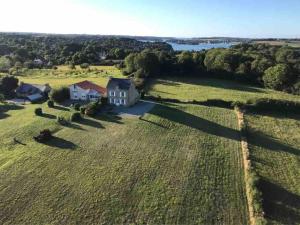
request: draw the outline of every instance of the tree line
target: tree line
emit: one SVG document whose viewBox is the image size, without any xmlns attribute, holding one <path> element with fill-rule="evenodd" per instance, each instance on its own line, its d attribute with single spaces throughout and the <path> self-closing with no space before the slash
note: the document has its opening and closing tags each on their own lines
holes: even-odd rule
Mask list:
<svg viewBox="0 0 300 225">
<path fill-rule="evenodd" d="M 139 53 L 132 53 L 127 56 L 122 66 L 124 75 L 134 76 L 137 79 L 144 79 L 149 77 L 178 76 L 212 77 L 225 79 L 236 80 L 250 84 L 258 85 L 273 89 L 296 94 L 300 94 L 300 50 L 285 46 L 272 46 L 264 44 L 245 44 L 236 45 L 228 49 L 215 49 L 205 50 L 198 52 L 190 52 L 186 51 L 180 52 L 154 50 L 146 49 Z"/>
<path fill-rule="evenodd" d="M 65 64 L 81 64 L 85 63 L 92 64 L 99 64 L 104 59 L 111 59 L 122 60 L 131 53 L 135 52 L 139 52 L 146 48 L 166 50 L 172 50 L 172 48 L 169 44 L 161 42 L 143 42 L 128 38 L 87 35 L 54 35 L 38 34 L 6 33 L 0 33 L 0 71 L 7 71 L 12 68 L 17 70 L 22 67 L 31 68 L 42 68 Z"/>
</svg>

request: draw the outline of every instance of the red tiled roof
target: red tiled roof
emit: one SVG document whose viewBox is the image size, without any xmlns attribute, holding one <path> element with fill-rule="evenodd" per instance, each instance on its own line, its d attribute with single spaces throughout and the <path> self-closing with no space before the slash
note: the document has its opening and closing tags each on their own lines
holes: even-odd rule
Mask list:
<svg viewBox="0 0 300 225">
<path fill-rule="evenodd" d="M 83 89 L 88 90 L 88 89 L 95 90 L 98 92 L 102 94 L 106 94 L 107 90 L 107 89 L 97 85 L 89 81 L 86 80 L 75 84 L 76 85 Z"/>
</svg>

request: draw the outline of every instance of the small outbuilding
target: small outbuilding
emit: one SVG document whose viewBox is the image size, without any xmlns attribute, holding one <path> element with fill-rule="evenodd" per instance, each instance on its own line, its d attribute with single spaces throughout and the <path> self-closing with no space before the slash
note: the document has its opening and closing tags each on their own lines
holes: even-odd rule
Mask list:
<svg viewBox="0 0 300 225">
<path fill-rule="evenodd" d="M 25 83 L 21 82 L 18 88 L 16 89 L 16 93 L 17 97 L 27 99 L 32 102 L 40 100 L 44 98 L 47 98 L 49 93 L 51 90 L 51 88 L 49 84 L 43 84 L 45 85 L 37 84 L 33 84 Z"/>
</svg>

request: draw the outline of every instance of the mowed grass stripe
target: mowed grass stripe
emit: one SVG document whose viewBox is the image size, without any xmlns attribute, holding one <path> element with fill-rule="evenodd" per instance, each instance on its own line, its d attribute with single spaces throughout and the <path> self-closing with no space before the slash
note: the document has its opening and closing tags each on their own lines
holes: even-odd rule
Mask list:
<svg viewBox="0 0 300 225">
<path fill-rule="evenodd" d="M 33 223 L 49 223 L 53 224 L 74 223 L 97 224 L 101 223 L 118 224 L 122 223 L 175 224 L 248 224 L 248 218 L 241 160 L 241 153 L 235 113 L 231 110 L 189 105 L 168 105 L 157 105 L 152 111 L 141 119 L 126 119 L 118 120 L 103 118 L 91 119 L 87 122 L 77 124 L 77 128 L 62 128 L 54 135 L 64 143 L 72 145 L 73 149 L 65 149 L 55 143 L 44 145 L 32 142 L 27 134 L 24 134 L 26 146 L 18 147 L 11 151 L 7 149 L 0 152 L 0 156 L 5 159 L 7 155 L 16 154 L 22 151 L 22 155 L 10 165 L 0 169 L 0 204 L 1 210 L 0 221 L 14 224 Z M 33 122 L 33 127 L 48 125 L 56 122 L 50 119 L 40 118 Z M 26 108 L 23 113 L 29 118 L 29 112 L 30 108 Z M 50 115 L 58 112 L 46 110 Z M 1 135 L 11 131 L 1 130 Z"/>
</svg>

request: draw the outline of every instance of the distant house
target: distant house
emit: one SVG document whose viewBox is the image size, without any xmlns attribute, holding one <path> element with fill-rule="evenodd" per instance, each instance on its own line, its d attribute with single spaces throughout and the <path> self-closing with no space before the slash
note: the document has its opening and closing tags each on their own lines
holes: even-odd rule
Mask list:
<svg viewBox="0 0 300 225">
<path fill-rule="evenodd" d="M 70 95 L 70 99 L 73 100 L 92 101 L 96 101 L 101 99 L 101 97 L 106 96 L 106 92 L 107 92 L 106 88 L 104 88 L 89 81 L 86 80 L 81 82 L 73 84 L 70 87 L 69 85 Z"/>
<path fill-rule="evenodd" d="M 132 79 L 114 78 L 110 78 L 108 84 L 107 83 L 108 103 L 110 104 L 120 106 L 130 106 L 135 104 L 140 98 L 139 92 L 138 92 Z"/>
<path fill-rule="evenodd" d="M 37 101 L 46 97 L 48 97 L 49 92 L 51 91 L 51 88 L 48 83 L 43 85 L 39 84 L 33 84 L 25 83 L 21 82 L 19 86 L 16 90 L 16 93 L 17 97 L 21 98 L 25 98 L 32 102 Z"/>
</svg>

